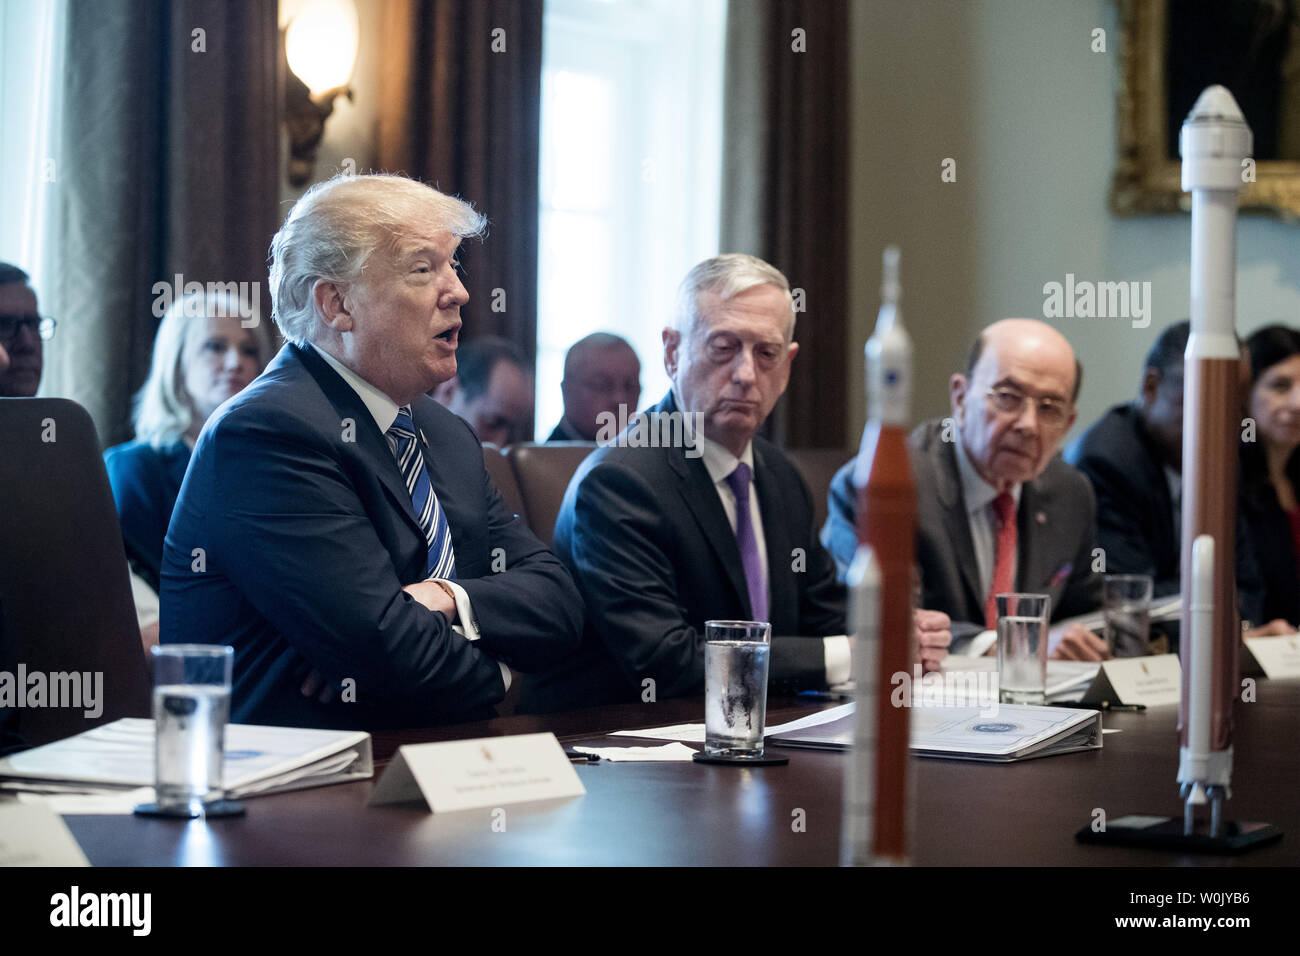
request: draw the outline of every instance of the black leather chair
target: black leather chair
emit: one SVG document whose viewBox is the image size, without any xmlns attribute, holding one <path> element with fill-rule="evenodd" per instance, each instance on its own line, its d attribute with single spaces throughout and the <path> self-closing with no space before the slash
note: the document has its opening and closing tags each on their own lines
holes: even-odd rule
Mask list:
<svg viewBox="0 0 1300 956">
<path fill-rule="evenodd" d="M 0 668 L 15 674 L 19 664 L 29 673 L 102 673 L 101 713 L 92 718 L 84 716 L 85 707 L 18 707 L 11 716 L 25 745 L 40 745 L 122 717 L 150 716 L 150 681 L 137 624 L 119 523 L 93 423 L 83 407 L 65 399 L 0 399 L 0 616 Z"/>
</svg>

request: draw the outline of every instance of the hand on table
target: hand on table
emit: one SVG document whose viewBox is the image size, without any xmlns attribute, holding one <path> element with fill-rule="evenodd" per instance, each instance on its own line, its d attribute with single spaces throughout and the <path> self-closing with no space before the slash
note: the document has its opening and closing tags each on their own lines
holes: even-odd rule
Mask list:
<svg viewBox="0 0 1300 956">
<path fill-rule="evenodd" d="M 1295 633 L 1296 629 L 1287 621 L 1283 619 L 1274 619 L 1266 624 L 1244 631 L 1242 637 L 1285 636 Z"/>
<path fill-rule="evenodd" d="M 914 633 L 916 641 L 917 660 L 922 664 L 923 672 L 939 671 L 942 662 L 948 655 L 952 638 L 950 629 L 951 623 L 949 616 L 942 612 L 918 608 L 914 613 Z"/>
<path fill-rule="evenodd" d="M 1067 626 L 1055 642 L 1050 658 L 1060 660 L 1095 661 L 1109 660 L 1111 656 L 1106 641 L 1078 623 L 1074 623 Z"/>
</svg>

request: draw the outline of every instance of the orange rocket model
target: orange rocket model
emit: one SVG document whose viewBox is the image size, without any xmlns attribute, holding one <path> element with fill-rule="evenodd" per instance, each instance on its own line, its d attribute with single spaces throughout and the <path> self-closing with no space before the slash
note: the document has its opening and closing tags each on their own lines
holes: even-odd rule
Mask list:
<svg viewBox="0 0 1300 956">
<path fill-rule="evenodd" d="M 855 470 L 859 559 L 849 582 L 853 591 L 856 670 L 860 732 L 855 758 L 871 762 L 861 769 L 869 780 L 870 828 L 862 837 L 870 843 L 869 859 L 856 862 L 905 863 L 907 858 L 906 782 L 909 740 L 908 709 L 891 705 L 891 677 L 897 673 L 910 674 L 912 657 L 912 599 L 917 515 L 916 492 L 906 444 L 911 392 L 912 346 L 901 321 L 898 249 L 892 246 L 885 251 L 882 303 L 875 330 L 866 347 L 866 372 L 869 416 Z M 863 622 L 861 612 L 877 612 L 877 620 Z M 875 595 L 860 594 L 861 589 L 877 590 Z"/>
</svg>

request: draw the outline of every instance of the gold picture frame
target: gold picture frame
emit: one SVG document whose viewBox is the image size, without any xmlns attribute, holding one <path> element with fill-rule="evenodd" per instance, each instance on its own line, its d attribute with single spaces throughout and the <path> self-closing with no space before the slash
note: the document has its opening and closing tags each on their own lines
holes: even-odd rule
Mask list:
<svg viewBox="0 0 1300 956">
<path fill-rule="evenodd" d="M 1118 154 L 1110 194 L 1110 209 L 1115 216 L 1125 217 L 1190 211 L 1191 197 L 1181 189 L 1181 162 L 1167 155 L 1167 116 L 1168 108 L 1166 62 L 1169 33 L 1169 0 L 1117 0 L 1121 43 L 1120 63 L 1121 83 L 1117 105 Z M 1247 183 L 1241 194 L 1240 207 L 1243 212 L 1270 216 L 1292 222 L 1300 222 L 1300 161 L 1262 160 L 1255 163 L 1255 181 Z"/>
</svg>

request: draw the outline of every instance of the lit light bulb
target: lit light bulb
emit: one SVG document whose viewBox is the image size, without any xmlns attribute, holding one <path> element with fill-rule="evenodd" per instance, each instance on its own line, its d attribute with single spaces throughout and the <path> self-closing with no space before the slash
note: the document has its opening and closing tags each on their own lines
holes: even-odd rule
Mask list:
<svg viewBox="0 0 1300 956">
<path fill-rule="evenodd" d="M 285 39 L 288 64 L 293 73 L 307 85 L 313 96 L 347 85 L 351 77 L 357 56 L 359 29 L 357 13 L 352 0 L 309 0 L 289 23 Z"/>
</svg>

